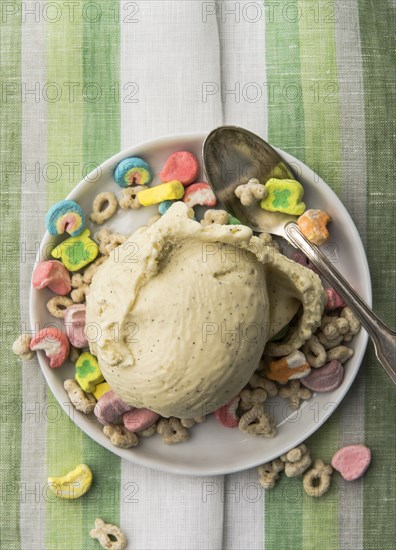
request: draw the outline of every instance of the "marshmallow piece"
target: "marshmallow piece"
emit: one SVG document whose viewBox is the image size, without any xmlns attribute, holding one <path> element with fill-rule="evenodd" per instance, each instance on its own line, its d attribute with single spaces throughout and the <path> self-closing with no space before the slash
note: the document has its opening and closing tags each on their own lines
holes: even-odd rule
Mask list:
<svg viewBox="0 0 396 550">
<path fill-rule="evenodd" d="M 84 225 L 84 214 L 82 209 L 76 202 L 69 200 L 62 200 L 51 207 L 46 215 L 45 222 L 48 232 L 52 235 L 61 235 L 68 232 L 72 237 L 78 236 L 83 231 Z"/>
<path fill-rule="evenodd" d="M 272 361 L 269 364 L 267 368 L 267 377 L 271 380 L 284 384 L 288 382 L 288 380 L 300 379 L 308 376 L 311 371 L 310 365 L 307 362 L 305 355 L 299 351 L 295 351 L 289 355 L 278 360 Z"/>
<path fill-rule="evenodd" d="M 202 182 L 198 183 L 195 183 L 187 187 L 184 195 L 183 200 L 188 206 L 192 208 L 195 206 L 200 205 L 209 207 L 213 207 L 217 204 L 217 199 L 212 189 L 209 184 Z"/>
<path fill-rule="evenodd" d="M 153 178 L 153 175 L 149 165 L 142 159 L 138 157 L 133 157 L 122 160 L 117 166 L 114 173 L 114 179 L 119 186 L 125 188 L 135 185 L 146 185 L 150 184 Z"/>
<path fill-rule="evenodd" d="M 35 289 L 40 290 L 47 287 L 53 292 L 58 295 L 63 296 L 67 294 L 71 291 L 71 283 L 70 274 L 62 263 L 56 260 L 49 260 L 38 263 L 35 267 L 32 278 L 32 284 Z"/>
<path fill-rule="evenodd" d="M 159 175 L 162 182 L 169 182 L 175 180 L 180 181 L 183 185 L 187 185 L 193 182 L 197 178 L 199 171 L 199 163 L 196 157 L 191 152 L 185 151 L 179 151 L 170 155 Z"/>
<path fill-rule="evenodd" d="M 297 180 L 270 178 L 265 185 L 265 186 L 269 194 L 260 203 L 262 209 L 273 212 L 280 212 L 292 215 L 300 215 L 305 211 L 306 207 L 305 203 L 301 202 L 304 192 L 302 185 Z"/>
<path fill-rule="evenodd" d="M 240 399 L 239 395 L 218 409 L 213 413 L 217 421 L 224 426 L 230 428 L 236 428 L 239 424 L 239 419 L 236 412 L 239 404 Z"/>
<path fill-rule="evenodd" d="M 88 342 L 85 333 L 86 311 L 86 306 L 83 304 L 77 304 L 69 307 L 65 310 L 64 317 L 65 326 L 67 335 L 70 341 L 73 346 L 80 349 L 88 346 Z"/>
<path fill-rule="evenodd" d="M 336 360 L 332 360 L 322 367 L 315 369 L 306 377 L 301 382 L 303 385 L 312 391 L 317 392 L 324 392 L 331 391 L 339 387 L 343 381 L 344 371 L 343 367 L 340 361 Z"/>
<path fill-rule="evenodd" d="M 103 376 L 99 368 L 98 360 L 93 355 L 88 352 L 83 352 L 79 357 L 75 365 L 76 367 L 76 372 L 75 377 L 78 383 L 83 390 L 88 393 L 93 393 L 95 389 L 95 386 L 104 380 Z"/>
<path fill-rule="evenodd" d="M 85 266 L 93 261 L 97 256 L 99 251 L 98 246 L 94 241 L 89 238 L 90 234 L 90 230 L 86 229 L 79 236 L 70 238 L 64 241 L 52 250 L 51 255 L 55 258 L 60 258 L 63 264 L 68 270 L 73 272 L 81 269 Z"/>
<path fill-rule="evenodd" d="M 44 350 L 47 356 L 50 360 L 50 368 L 57 368 L 63 365 L 68 358 L 70 347 L 69 341 L 66 335 L 58 329 L 52 327 L 48 327 L 41 330 L 33 337 L 30 343 L 30 349 L 35 351 L 40 350 Z"/>
<path fill-rule="evenodd" d="M 159 414 L 155 412 L 148 409 L 142 408 L 144 409 L 134 409 L 123 414 L 123 422 L 126 429 L 132 432 L 140 432 L 148 428 L 154 424 L 159 418 Z"/>
<path fill-rule="evenodd" d="M 175 180 L 168 183 L 164 183 L 138 193 L 137 197 L 139 201 L 142 206 L 148 206 L 156 204 L 161 203 L 168 200 L 177 200 L 182 198 L 184 194 L 184 187 L 180 181 Z"/>
<path fill-rule="evenodd" d="M 95 415 L 101 423 L 105 425 L 118 424 L 122 422 L 122 415 L 127 412 L 132 410 L 135 408 L 122 401 L 119 397 L 112 389 L 103 395 L 98 401 L 95 407 L 94 412 Z"/>
<path fill-rule="evenodd" d="M 339 472 L 344 479 L 348 481 L 352 481 L 361 477 L 365 472 L 369 466 L 371 461 L 371 452 L 369 448 L 363 445 L 359 444 L 357 445 L 352 445 L 341 448 L 333 455 L 331 462 L 332 467 Z"/>
<path fill-rule="evenodd" d="M 97 384 L 93 393 L 93 394 L 97 401 L 106 393 L 111 390 L 111 389 L 110 385 L 106 382 L 102 382 L 98 384 Z"/>
<path fill-rule="evenodd" d="M 326 226 L 331 219 L 328 213 L 322 210 L 309 209 L 299 217 L 297 223 L 304 236 L 312 243 L 318 245 L 323 245 L 329 240 L 330 236 Z"/>
</svg>

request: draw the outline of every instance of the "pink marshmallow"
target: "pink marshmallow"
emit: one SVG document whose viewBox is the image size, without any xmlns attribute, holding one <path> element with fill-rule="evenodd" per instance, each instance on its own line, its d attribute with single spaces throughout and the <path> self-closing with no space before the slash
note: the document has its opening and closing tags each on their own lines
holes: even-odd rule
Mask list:
<svg viewBox="0 0 396 550">
<path fill-rule="evenodd" d="M 236 413 L 239 404 L 240 398 L 238 395 L 229 402 L 215 411 L 213 413 L 216 419 L 221 424 L 226 427 L 233 428 L 237 427 L 239 424 L 239 419 Z"/>
<path fill-rule="evenodd" d="M 88 344 L 85 332 L 86 312 L 86 306 L 83 304 L 77 304 L 69 307 L 65 310 L 64 319 L 65 326 L 67 335 L 72 345 L 77 348 L 84 348 L 88 346 Z"/>
<path fill-rule="evenodd" d="M 371 461 L 371 452 L 369 448 L 360 444 L 343 447 L 333 455 L 331 462 L 332 467 L 339 472 L 344 479 L 348 481 L 352 481 L 361 477 L 367 469 Z"/>
<path fill-rule="evenodd" d="M 44 350 L 47 356 L 50 360 L 50 368 L 57 368 L 62 366 L 68 357 L 70 349 L 69 341 L 66 335 L 58 329 L 52 327 L 48 327 L 41 330 L 34 336 L 30 342 L 30 349 L 34 351 L 40 350 Z"/>
<path fill-rule="evenodd" d="M 337 291 L 331 288 L 326 288 L 325 291 L 327 297 L 327 301 L 325 305 L 325 310 L 330 311 L 336 310 L 336 309 L 344 307 L 347 305 L 343 298 L 339 295 Z"/>
<path fill-rule="evenodd" d="M 121 399 L 113 390 L 109 390 L 99 399 L 95 407 L 94 412 L 95 415 L 100 422 L 105 425 L 116 424 L 122 423 L 122 418 L 123 414 L 134 409 L 135 408 L 122 401 Z"/>
<path fill-rule="evenodd" d="M 47 287 L 55 293 L 62 296 L 68 294 L 71 290 L 71 283 L 70 274 L 62 263 L 56 260 L 51 260 L 47 261 L 41 262 L 36 265 L 33 273 L 32 284 L 35 289 L 40 290 Z"/>
<path fill-rule="evenodd" d="M 123 414 L 123 422 L 126 429 L 132 432 L 140 432 L 148 428 L 154 424 L 159 417 L 159 414 L 155 413 L 155 412 L 148 409 L 134 409 L 130 411 Z"/>
<path fill-rule="evenodd" d="M 312 391 L 317 392 L 324 392 L 331 391 L 339 387 L 343 381 L 344 371 L 343 366 L 339 360 L 333 360 L 322 367 L 311 370 L 310 374 L 300 380 L 303 385 Z"/>
<path fill-rule="evenodd" d="M 162 182 L 170 182 L 176 180 L 180 181 L 183 185 L 187 185 L 193 182 L 197 178 L 199 171 L 199 164 L 197 158 L 192 153 L 185 151 L 180 151 L 172 154 L 167 160 L 159 175 Z"/>
<path fill-rule="evenodd" d="M 184 195 L 182 200 L 191 208 L 197 205 L 212 207 L 216 205 L 217 199 L 210 185 L 206 183 L 201 182 L 199 183 L 195 183 L 187 187 Z"/>
</svg>

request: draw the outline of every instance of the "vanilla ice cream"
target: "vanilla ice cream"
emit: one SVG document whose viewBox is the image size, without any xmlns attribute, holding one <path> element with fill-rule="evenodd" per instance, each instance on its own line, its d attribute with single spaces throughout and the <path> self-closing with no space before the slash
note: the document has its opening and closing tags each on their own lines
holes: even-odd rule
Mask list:
<svg viewBox="0 0 396 550">
<path fill-rule="evenodd" d="M 151 227 L 139 229 L 122 245 L 114 251 L 94 276 L 87 300 L 87 322 L 91 352 L 97 356 L 103 375 L 115 392 L 126 402 L 139 408 L 149 408 L 166 417 L 190 418 L 207 414 L 230 400 L 245 386 L 258 365 L 267 340 L 292 318 L 301 302 L 305 305 L 302 320 L 292 335 L 291 346 L 299 347 L 318 325 L 323 308 L 323 291 L 319 278 L 307 269 L 287 259 L 254 236 L 248 227 L 216 224 L 204 227 L 189 217 L 189 209 L 183 202 L 177 202 Z"/>
</svg>

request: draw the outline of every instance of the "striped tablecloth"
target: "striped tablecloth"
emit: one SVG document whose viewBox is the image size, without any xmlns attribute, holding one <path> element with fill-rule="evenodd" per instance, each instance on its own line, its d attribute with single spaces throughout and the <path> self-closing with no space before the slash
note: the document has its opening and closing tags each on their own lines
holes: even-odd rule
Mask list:
<svg viewBox="0 0 396 550">
<path fill-rule="evenodd" d="M 36 248 L 43 230 L 43 217 L 48 206 L 65 195 L 88 171 L 124 146 L 171 132 L 206 131 L 221 123 L 236 123 L 251 129 L 309 164 L 338 192 L 354 219 L 365 244 L 373 280 L 374 308 L 387 323 L 395 325 L 396 232 L 395 227 L 395 0 L 210 1 L 29 1 L 14 0 L 0 2 L 1 101 L 0 152 L 1 297 L 0 548 L 6 550 L 86 550 L 100 547 L 87 536 L 96 516 L 122 526 L 128 536 L 130 549 L 148 550 L 235 549 L 390 550 L 395 548 L 395 390 L 376 361 L 371 344 L 354 386 L 334 415 L 308 442 L 314 454 L 327 460 L 340 445 L 362 441 L 373 449 L 373 462 L 364 479 L 351 483 L 334 480 L 331 492 L 319 502 L 303 495 L 300 480 L 284 478 L 273 492 L 257 492 L 255 471 L 208 479 L 171 476 L 123 462 L 88 438 L 64 415 L 46 386 L 35 360 L 22 365 L 9 349 L 14 339 L 28 324 L 29 281 Z M 95 471 L 96 484 L 87 496 L 72 503 L 53 499 L 45 491 L 46 476 L 62 472 L 83 461 Z M 216 488 L 212 496 L 203 497 L 205 482 Z"/>
</svg>

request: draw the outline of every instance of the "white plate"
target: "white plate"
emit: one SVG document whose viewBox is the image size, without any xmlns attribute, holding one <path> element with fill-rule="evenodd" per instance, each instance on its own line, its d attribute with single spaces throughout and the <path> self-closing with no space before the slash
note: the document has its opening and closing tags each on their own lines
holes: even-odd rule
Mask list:
<svg viewBox="0 0 396 550">
<path fill-rule="evenodd" d="M 206 475 L 225 474 L 249 468 L 273 459 L 303 441 L 320 427 L 334 411 L 349 389 L 359 369 L 367 343 L 367 334 L 363 330 L 353 339 L 354 357 L 346 364 L 344 381 L 338 389 L 332 392 L 315 395 L 296 412 L 292 412 L 285 401 L 280 399 L 269 404 L 277 421 L 278 433 L 274 439 L 262 439 L 247 435 L 236 429 L 222 428 L 211 416 L 207 422 L 192 429 L 190 442 L 172 446 L 164 445 L 159 436 L 146 439 L 135 449 L 121 449 L 114 447 L 104 435 L 100 424 L 93 417 L 87 417 L 72 407 L 63 388 L 63 380 L 74 376 L 72 363 L 67 364 L 58 369 L 51 369 L 44 352 L 39 352 L 38 357 L 46 381 L 61 406 L 77 425 L 94 440 L 114 453 L 127 460 L 156 469 L 179 474 Z M 292 165 L 305 189 L 305 201 L 311 208 L 322 208 L 329 212 L 333 220 L 331 226 L 332 244 L 326 249 L 337 267 L 367 303 L 371 306 L 371 287 L 369 270 L 363 246 L 356 228 L 346 209 L 334 193 L 312 170 L 290 155 L 279 150 L 284 159 Z M 142 156 L 152 167 L 154 174 L 158 174 L 169 154 L 178 150 L 190 150 L 200 158 L 203 141 L 206 136 L 201 134 L 190 134 L 157 139 L 125 150 L 105 162 L 75 187 L 68 197 L 79 203 L 88 215 L 94 198 L 101 191 L 110 190 L 120 194 L 120 190 L 113 178 L 113 167 L 123 159 L 132 156 Z M 158 212 L 156 206 L 132 211 L 119 210 L 117 214 L 109 220 L 108 228 L 128 235 L 147 222 L 148 218 Z M 52 294 L 46 289 L 38 291 L 31 289 L 30 312 L 32 329 L 42 328 L 55 322 L 46 309 L 46 303 Z M 52 244 L 60 240 L 45 233 L 41 245 L 40 260 L 48 259 Z M 89 224 L 93 234 L 99 228 L 93 224 Z"/>
</svg>

